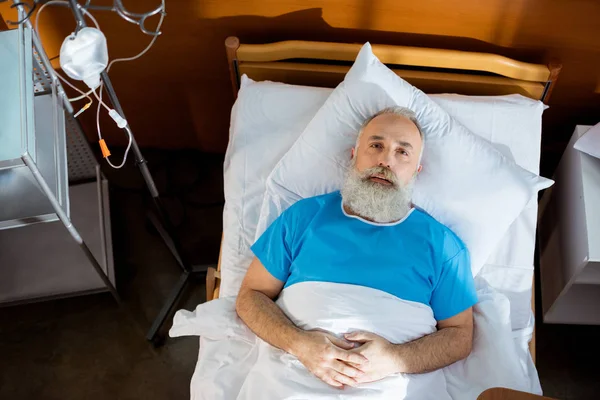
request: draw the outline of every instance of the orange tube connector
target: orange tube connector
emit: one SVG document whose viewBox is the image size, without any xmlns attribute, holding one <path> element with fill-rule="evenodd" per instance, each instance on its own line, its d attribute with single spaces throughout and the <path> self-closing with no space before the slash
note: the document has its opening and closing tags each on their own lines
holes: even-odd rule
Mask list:
<svg viewBox="0 0 600 400">
<path fill-rule="evenodd" d="M 110 156 L 111 154 L 106 144 L 104 139 L 100 139 L 99 142 L 99 143 L 103 157 L 104 158 L 106 158 Z"/>
</svg>

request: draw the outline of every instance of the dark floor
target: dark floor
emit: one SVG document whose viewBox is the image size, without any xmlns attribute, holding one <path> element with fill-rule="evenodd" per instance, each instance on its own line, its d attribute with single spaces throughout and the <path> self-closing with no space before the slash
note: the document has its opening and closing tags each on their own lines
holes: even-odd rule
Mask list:
<svg viewBox="0 0 600 400">
<path fill-rule="evenodd" d="M 180 269 L 146 219 L 145 209 L 149 204 L 142 181 L 134 166 L 118 171 L 106 171 L 112 184 L 111 198 L 115 260 L 120 292 L 125 300 L 125 310 L 120 310 L 107 293 L 19 306 L 0 308 L 0 399 L 146 399 L 189 399 L 189 382 L 197 358 L 198 342 L 196 338 L 169 339 L 161 348 L 154 349 L 143 337 L 179 274 Z M 172 152 L 154 152 L 146 151 L 153 173 L 184 247 L 184 251 L 194 264 L 216 263 L 221 238 L 222 190 L 222 156 L 208 155 L 190 151 Z M 562 399 L 600 399 L 600 327 L 537 325 L 538 372 L 546 395 Z M 190 309 L 204 300 L 204 286 L 201 281 L 191 286 L 181 306 Z"/>
</svg>

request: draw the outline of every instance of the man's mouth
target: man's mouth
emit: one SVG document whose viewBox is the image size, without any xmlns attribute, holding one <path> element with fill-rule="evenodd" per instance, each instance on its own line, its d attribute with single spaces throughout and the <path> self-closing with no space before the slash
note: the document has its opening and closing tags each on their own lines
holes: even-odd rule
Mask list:
<svg viewBox="0 0 600 400">
<path fill-rule="evenodd" d="M 385 178 L 381 176 L 374 175 L 374 176 L 369 177 L 369 180 L 373 182 L 374 182 L 388 186 L 392 186 L 393 184 L 392 182 Z"/>
</svg>

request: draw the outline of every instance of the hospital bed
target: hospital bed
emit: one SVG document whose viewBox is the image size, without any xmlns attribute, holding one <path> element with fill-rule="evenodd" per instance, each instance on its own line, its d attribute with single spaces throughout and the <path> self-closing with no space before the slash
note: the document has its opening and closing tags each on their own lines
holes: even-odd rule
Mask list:
<svg viewBox="0 0 600 400">
<path fill-rule="evenodd" d="M 233 92 L 236 99 L 241 86 L 249 81 L 243 74 L 255 81 L 270 81 L 284 83 L 282 96 L 276 100 L 270 88 L 256 91 L 255 110 L 240 110 L 237 103 L 232 112 L 232 126 L 225 164 L 225 189 L 226 200 L 223 237 L 218 267 L 208 271 L 206 283 L 207 301 L 236 293 L 251 255 L 252 234 L 232 234 L 230 230 L 255 229 L 257 222 L 266 177 L 277 161 L 294 142 L 296 137 L 285 139 L 279 154 L 270 154 L 270 147 L 251 148 L 252 136 L 244 137 L 244 146 L 235 143 L 233 136 L 245 119 L 238 116 L 244 113 L 248 115 L 266 113 L 265 107 L 275 113 L 281 113 L 288 107 L 298 107 L 291 101 L 314 102 L 313 106 L 305 104 L 301 105 L 308 114 L 316 112 L 333 88 L 341 82 L 361 47 L 357 44 L 293 41 L 264 44 L 242 44 L 236 37 L 228 37 L 225 44 Z M 451 93 L 471 96 L 492 96 L 518 94 L 528 98 L 547 102 L 561 69 L 559 64 L 542 65 L 521 62 L 493 54 L 385 45 L 373 45 L 374 54 L 399 76 L 428 94 Z M 524 332 L 532 358 L 535 363 L 535 353 L 533 261 L 537 220 L 537 201 L 532 200 L 511 227 L 497 253 L 480 273 L 493 288 L 509 298 L 512 328 L 516 332 Z M 519 145 L 517 163 L 537 174 L 539 168 L 541 133 L 541 120 L 521 143 L 512 147 L 513 152 Z M 464 102 L 464 97 L 440 96 L 439 102 Z M 259 125 L 247 129 L 248 133 L 262 131 Z M 466 109 L 463 104 L 453 107 L 456 113 Z M 260 119 L 245 118 L 249 124 L 258 124 Z M 228 280 L 232 275 L 227 268 L 236 269 L 236 278 Z M 266 165 L 246 170 L 253 163 Z M 257 135 L 256 142 L 268 140 Z M 485 104 L 487 98 L 475 97 Z M 303 123 L 309 123 L 309 114 Z"/>
</svg>

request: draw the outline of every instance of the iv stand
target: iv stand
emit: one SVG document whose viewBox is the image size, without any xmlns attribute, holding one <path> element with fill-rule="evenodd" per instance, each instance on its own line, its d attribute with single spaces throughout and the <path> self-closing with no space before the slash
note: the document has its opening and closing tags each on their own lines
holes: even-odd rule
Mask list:
<svg viewBox="0 0 600 400">
<path fill-rule="evenodd" d="M 206 274 L 209 265 L 190 266 L 183 257 L 178 241 L 174 239 L 174 229 L 167 216 L 154 181 L 133 134 L 131 132 L 132 148 L 136 162 L 152 198 L 155 210 L 158 215 L 149 214 L 150 219 L 174 257 L 182 270 L 180 278 L 168 297 L 147 334 L 146 339 L 157 345 L 159 341 L 159 332 L 176 305 L 178 300 L 193 274 Z M 125 115 L 107 72 L 105 71 L 101 73 L 101 78 L 107 91 L 110 100 L 117 112 L 126 119 Z M 77 24 L 78 30 L 87 26 L 83 15 L 80 9 L 81 5 L 75 0 L 68 0 Z"/>
</svg>

